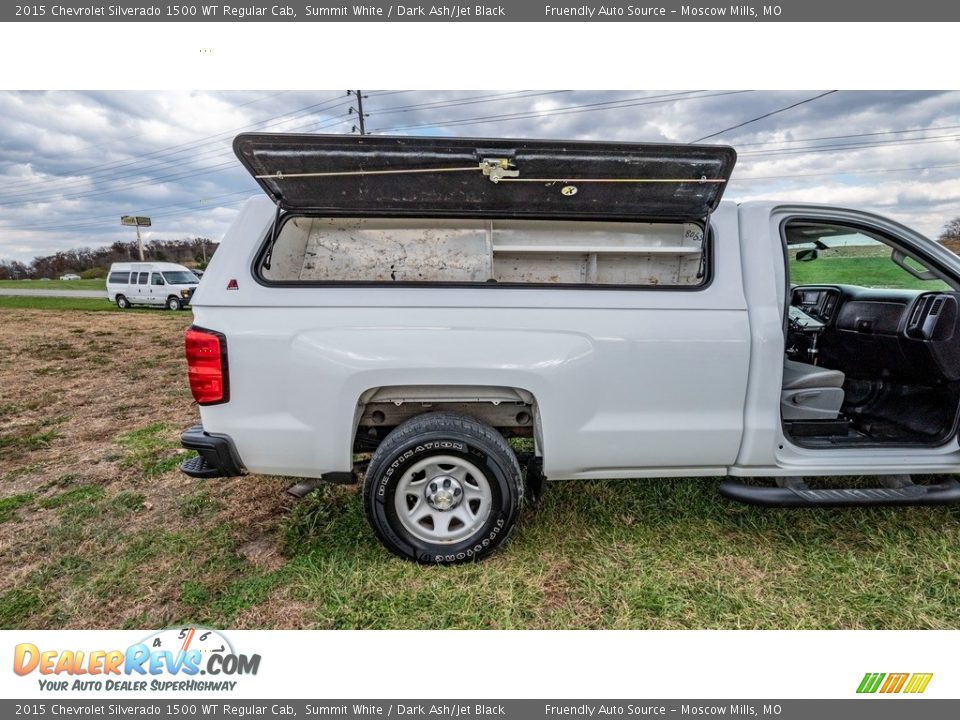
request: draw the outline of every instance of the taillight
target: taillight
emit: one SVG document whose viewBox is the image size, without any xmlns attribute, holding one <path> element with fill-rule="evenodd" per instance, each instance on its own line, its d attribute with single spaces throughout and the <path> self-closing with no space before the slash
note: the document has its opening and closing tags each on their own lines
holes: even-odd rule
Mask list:
<svg viewBox="0 0 960 720">
<path fill-rule="evenodd" d="M 222 333 L 191 326 L 186 332 L 185 347 L 190 387 L 196 402 L 201 405 L 209 405 L 227 402 L 229 397 L 226 338 Z"/>
</svg>

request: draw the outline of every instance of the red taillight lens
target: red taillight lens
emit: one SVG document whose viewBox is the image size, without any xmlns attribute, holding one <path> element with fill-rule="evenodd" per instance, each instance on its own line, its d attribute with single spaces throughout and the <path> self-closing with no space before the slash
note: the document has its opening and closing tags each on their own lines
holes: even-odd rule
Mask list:
<svg viewBox="0 0 960 720">
<path fill-rule="evenodd" d="M 196 402 L 201 405 L 208 405 L 226 402 L 229 398 L 227 366 L 226 339 L 223 334 L 208 330 L 190 327 L 187 331 L 185 339 L 185 347 L 190 387 Z"/>
</svg>

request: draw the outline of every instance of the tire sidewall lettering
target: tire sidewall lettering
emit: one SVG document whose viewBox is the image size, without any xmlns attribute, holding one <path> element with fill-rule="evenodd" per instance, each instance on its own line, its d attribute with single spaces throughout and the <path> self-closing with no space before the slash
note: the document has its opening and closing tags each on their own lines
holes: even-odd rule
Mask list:
<svg viewBox="0 0 960 720">
<path fill-rule="evenodd" d="M 384 439 L 368 467 L 364 490 L 364 497 L 368 519 L 382 542 L 397 555 L 426 564 L 453 564 L 477 561 L 492 552 L 508 538 L 516 522 L 523 499 L 522 479 L 514 454 L 495 430 L 464 416 L 437 413 L 439 422 L 431 422 L 427 417 L 412 419 L 404 426 L 400 426 Z M 449 544 L 424 541 L 410 533 L 399 518 L 395 500 L 395 491 L 404 475 L 418 462 L 437 455 L 454 455 L 472 463 L 485 475 L 492 492 L 492 506 L 487 521 L 470 536 Z M 461 421 L 456 428 L 447 418 L 451 417 Z"/>
<path fill-rule="evenodd" d="M 465 443 L 459 441 L 445 440 L 420 442 L 413 448 L 406 450 L 389 465 L 378 481 L 376 495 L 382 501 L 385 497 L 390 482 L 399 470 L 410 460 L 425 454 L 446 451 L 454 451 L 466 454 L 472 454 Z M 486 459 L 485 453 L 477 453 Z"/>
</svg>

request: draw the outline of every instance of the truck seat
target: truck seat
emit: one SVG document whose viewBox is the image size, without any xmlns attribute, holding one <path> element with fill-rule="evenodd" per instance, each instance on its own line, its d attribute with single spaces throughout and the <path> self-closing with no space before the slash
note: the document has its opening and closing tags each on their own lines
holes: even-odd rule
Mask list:
<svg viewBox="0 0 960 720">
<path fill-rule="evenodd" d="M 843 372 L 786 359 L 784 363 L 781 402 L 781 412 L 784 420 L 806 420 L 837 419 L 844 397 L 843 385 L 845 376 Z"/>
</svg>

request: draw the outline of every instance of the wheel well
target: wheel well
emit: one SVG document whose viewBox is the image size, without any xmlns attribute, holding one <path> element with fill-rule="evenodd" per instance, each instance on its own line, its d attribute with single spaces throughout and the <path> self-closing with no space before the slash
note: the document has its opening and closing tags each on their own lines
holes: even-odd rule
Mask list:
<svg viewBox="0 0 960 720">
<path fill-rule="evenodd" d="M 354 424 L 354 453 L 372 452 L 393 429 L 408 419 L 425 413 L 445 410 L 460 413 L 492 427 L 508 438 L 517 437 L 533 438 L 535 455 L 541 455 L 542 441 L 538 408 L 533 393 L 519 388 L 492 386 L 392 386 L 369 389 L 359 397 Z"/>
</svg>

